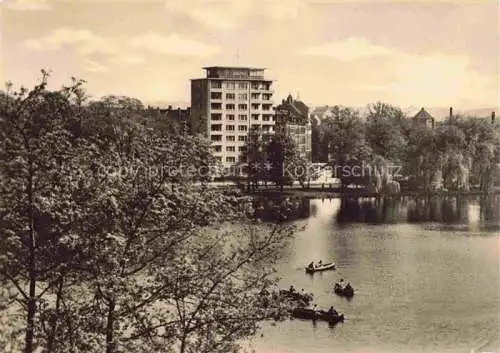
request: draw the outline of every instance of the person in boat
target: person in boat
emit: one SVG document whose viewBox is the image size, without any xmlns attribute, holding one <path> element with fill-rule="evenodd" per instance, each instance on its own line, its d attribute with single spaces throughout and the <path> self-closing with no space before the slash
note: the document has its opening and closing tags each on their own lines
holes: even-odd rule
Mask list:
<svg viewBox="0 0 500 353">
<path fill-rule="evenodd" d="M 353 290 L 353 289 L 350 283 L 347 283 L 347 284 L 344 289 L 349 290 Z"/>
<path fill-rule="evenodd" d="M 343 281 L 344 281 L 342 277 L 339 281 L 339 282 L 336 283 L 336 286 L 341 287 L 339 288 L 343 289 Z"/>
<path fill-rule="evenodd" d="M 314 262 L 311 262 L 308 266 L 308 268 L 313 269 L 314 269 Z"/>
<path fill-rule="evenodd" d="M 294 293 L 295 291 L 295 289 L 293 285 L 291 285 L 289 291 L 290 293 Z"/>
<path fill-rule="evenodd" d="M 322 261 L 321 259 L 318 263 L 318 266 L 322 266 Z"/>
<path fill-rule="evenodd" d="M 334 315 L 338 315 L 338 313 L 334 308 L 332 305 L 328 311 L 328 314 L 332 316 Z"/>
</svg>

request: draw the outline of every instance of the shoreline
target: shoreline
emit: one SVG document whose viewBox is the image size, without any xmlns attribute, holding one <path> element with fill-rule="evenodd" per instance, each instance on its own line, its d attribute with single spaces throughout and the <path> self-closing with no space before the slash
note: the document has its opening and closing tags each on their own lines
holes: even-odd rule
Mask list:
<svg viewBox="0 0 500 353">
<path fill-rule="evenodd" d="M 312 187 L 308 188 L 296 187 L 284 187 L 283 191 L 273 186 L 269 187 L 263 186 L 256 190 L 242 190 L 242 193 L 246 195 L 263 196 L 300 196 L 308 198 L 342 198 L 346 197 L 367 198 L 385 198 L 414 197 L 434 197 L 439 196 L 443 197 L 478 196 L 491 196 L 500 195 L 500 189 L 493 190 L 488 192 L 476 191 L 451 191 L 429 192 L 424 192 L 416 190 L 403 190 L 397 194 L 388 194 L 371 192 L 363 190 L 341 191 L 339 187 L 330 188 Z M 223 185 L 216 188 L 231 189 L 241 189 L 236 185 Z"/>
</svg>

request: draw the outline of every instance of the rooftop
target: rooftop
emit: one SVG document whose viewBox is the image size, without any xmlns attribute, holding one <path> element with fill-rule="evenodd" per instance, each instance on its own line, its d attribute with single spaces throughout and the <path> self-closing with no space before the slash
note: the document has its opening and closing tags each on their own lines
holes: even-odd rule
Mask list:
<svg viewBox="0 0 500 353">
<path fill-rule="evenodd" d="M 266 68 L 247 67 L 242 66 L 238 67 L 234 66 L 210 66 L 208 67 L 204 67 L 202 68 L 206 70 L 213 69 L 226 69 L 243 70 L 266 70 Z"/>
</svg>

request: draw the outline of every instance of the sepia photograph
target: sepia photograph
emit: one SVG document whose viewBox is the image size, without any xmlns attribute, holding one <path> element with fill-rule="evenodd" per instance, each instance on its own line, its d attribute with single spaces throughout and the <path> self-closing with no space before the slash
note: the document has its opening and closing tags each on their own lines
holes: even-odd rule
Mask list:
<svg viewBox="0 0 500 353">
<path fill-rule="evenodd" d="M 500 353 L 500 0 L 0 0 L 0 353 Z"/>
</svg>

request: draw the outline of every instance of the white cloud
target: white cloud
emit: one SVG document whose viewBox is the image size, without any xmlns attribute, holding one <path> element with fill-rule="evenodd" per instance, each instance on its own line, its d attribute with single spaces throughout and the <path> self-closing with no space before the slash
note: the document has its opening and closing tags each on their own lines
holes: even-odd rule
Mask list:
<svg viewBox="0 0 500 353">
<path fill-rule="evenodd" d="M 182 37 L 176 34 L 165 36 L 152 32 L 136 36 L 130 41 L 130 45 L 135 48 L 147 50 L 154 53 L 170 55 L 182 55 L 204 57 L 209 57 L 219 52 L 220 48 L 217 46 L 207 44 Z"/>
<path fill-rule="evenodd" d="M 329 43 L 316 46 L 305 47 L 300 53 L 304 55 L 319 56 L 333 57 L 332 58 L 342 61 L 349 61 L 368 58 L 376 56 L 382 56 L 394 54 L 394 51 L 384 47 L 371 44 L 365 38 L 349 38 L 347 40 Z"/>
<path fill-rule="evenodd" d="M 101 73 L 110 71 L 109 70 L 109 68 L 101 63 L 88 59 L 84 59 L 83 65 L 83 69 L 90 72 L 96 72 Z"/>
<path fill-rule="evenodd" d="M 256 6 L 261 13 L 275 20 L 286 20 L 295 19 L 299 17 L 302 12 L 308 4 L 307 0 L 258 0 L 253 2 L 254 6 Z"/>
<path fill-rule="evenodd" d="M 7 8 L 11 10 L 26 11 L 33 11 L 48 10 L 52 7 L 49 4 L 48 0 L 7 0 L 6 3 Z"/>
<path fill-rule="evenodd" d="M 28 49 L 39 51 L 55 51 L 63 49 L 68 49 L 76 53 L 81 60 L 82 66 L 86 71 L 97 72 L 108 72 L 112 66 L 126 67 L 136 65 L 145 61 L 145 51 L 162 55 L 192 56 L 205 58 L 218 52 L 220 47 L 188 39 L 175 34 L 165 36 L 152 32 L 137 35 L 131 38 L 127 37 L 107 37 L 98 35 L 86 29 L 59 28 L 45 36 L 26 40 L 24 44 Z"/>
<path fill-rule="evenodd" d="M 40 38 L 26 40 L 25 45 L 29 48 L 35 50 L 59 50 L 68 45 L 73 47 L 76 52 L 81 55 L 104 54 L 113 54 L 119 52 L 119 44 L 113 39 L 99 36 L 88 30 L 78 30 L 66 28 L 59 28 L 48 35 Z"/>
<path fill-rule="evenodd" d="M 220 1 L 200 0 L 194 0 L 190 1 L 182 0 L 165 0 L 165 9 L 168 11 L 185 15 L 209 28 L 219 30 L 229 30 L 244 26 L 246 22 L 252 21 L 253 25 L 258 25 L 258 21 L 260 16 L 269 18 L 273 20 L 287 20 L 299 18 L 302 10 L 308 5 L 309 0 L 224 0 Z"/>
<path fill-rule="evenodd" d="M 144 59 L 141 55 L 130 53 L 132 54 L 127 54 L 119 55 L 112 57 L 110 60 L 111 63 L 119 65 L 126 66 L 132 65 L 140 63 L 144 61 Z"/>
<path fill-rule="evenodd" d="M 346 70 L 352 71 L 352 81 L 345 84 L 354 84 L 353 89 L 361 90 L 377 99 L 382 96 L 391 101 L 396 101 L 403 105 L 422 105 L 429 106 L 466 105 L 487 106 L 496 100 L 499 93 L 495 78 L 482 75 L 471 66 L 470 60 L 467 56 L 438 53 L 432 53 L 410 54 L 403 51 L 373 44 L 362 38 L 348 38 L 350 39 L 305 48 L 299 53 L 305 56 L 318 56 L 342 61 L 338 65 Z M 345 81 L 350 78 L 342 76 Z"/>
<path fill-rule="evenodd" d="M 165 9 L 171 12 L 184 14 L 197 22 L 201 23 L 211 28 L 226 30 L 235 28 L 241 24 L 244 19 L 248 14 L 251 2 L 250 0 L 224 1 L 214 1 L 194 0 L 190 1 L 182 0 L 165 0 Z"/>
</svg>

